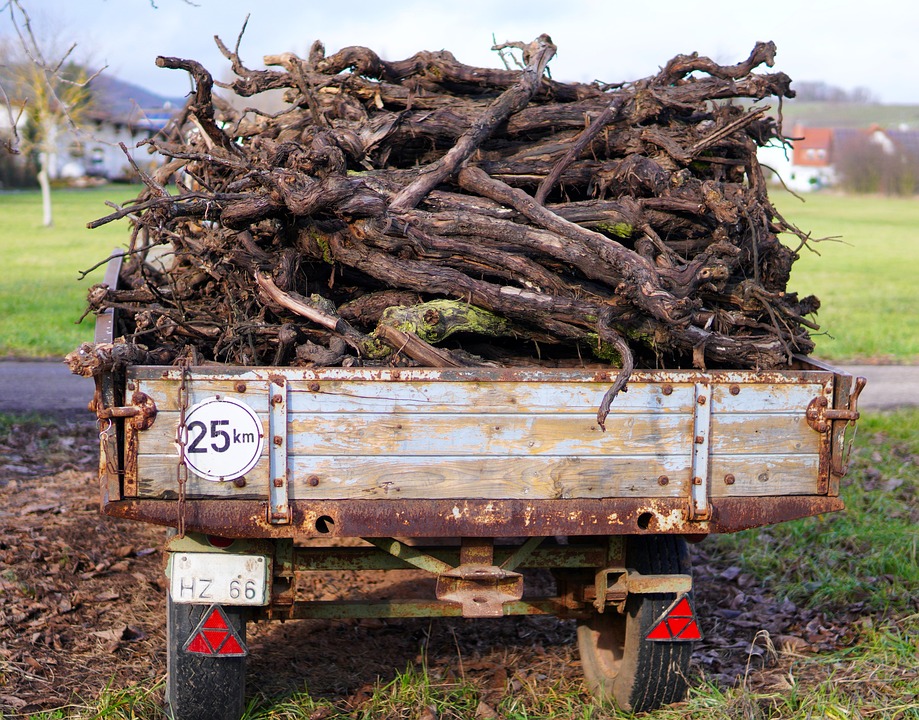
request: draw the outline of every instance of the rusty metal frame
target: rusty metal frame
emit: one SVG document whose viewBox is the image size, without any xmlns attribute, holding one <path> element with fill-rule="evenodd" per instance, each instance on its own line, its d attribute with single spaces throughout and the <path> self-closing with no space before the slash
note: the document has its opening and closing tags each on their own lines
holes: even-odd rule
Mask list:
<svg viewBox="0 0 919 720">
<path fill-rule="evenodd" d="M 101 506 L 103 510 L 109 501 L 122 497 L 122 477 L 119 448 L 123 438 L 123 422 L 104 421 L 100 420 L 100 456 L 99 479 L 102 493 Z M 111 373 L 94 376 L 95 388 L 94 396 L 89 409 L 97 413 L 104 408 L 119 405 L 125 391 L 119 386 L 124 376 Z M 97 316 L 94 329 L 94 342 L 99 343 L 112 342 L 117 317 L 115 308 L 108 308 Z M 103 283 L 111 288 L 116 288 L 124 254 L 118 249 L 113 249 L 104 274 Z"/>
<path fill-rule="evenodd" d="M 814 496 L 712 498 L 710 519 L 698 523 L 688 519 L 685 498 L 654 498 L 576 499 L 528 501 L 522 500 L 415 500 L 381 501 L 377 500 L 291 501 L 291 524 L 275 526 L 267 522 L 267 500 L 187 500 L 185 514 L 187 531 L 215 534 L 231 538 L 254 537 L 275 538 L 322 537 L 522 537 L 564 535 L 690 534 L 727 533 L 840 510 L 845 506 L 838 497 Z M 106 503 L 104 514 L 174 527 L 176 520 L 175 500 L 132 499 Z"/>
<path fill-rule="evenodd" d="M 204 372 L 211 381 L 270 381 L 281 369 L 288 382 L 305 383 L 320 383 L 314 392 L 322 392 L 321 382 L 360 381 L 398 382 L 403 381 L 475 382 L 559 382 L 612 383 L 619 372 L 614 368 L 565 369 L 543 368 L 484 367 L 454 368 L 403 368 L 380 367 L 342 368 L 337 367 L 315 368 L 276 368 L 253 366 L 208 366 L 189 368 L 191 378 L 198 371 Z M 661 370 L 643 369 L 635 370 L 630 377 L 630 382 L 640 383 L 691 384 L 699 383 L 712 384 L 812 384 L 829 382 L 841 371 L 825 366 L 809 365 L 805 359 L 790 369 L 763 371 L 718 369 L 708 370 Z M 130 378 L 140 380 L 162 380 L 180 382 L 182 369 L 170 366 L 132 366 L 129 370 Z"/>
<path fill-rule="evenodd" d="M 611 567 L 598 570 L 595 575 L 593 607 L 601 614 L 611 605 L 620 613 L 625 611 L 625 603 L 629 594 L 650 594 L 654 593 L 687 594 L 692 590 L 692 576 L 685 574 L 658 575 L 642 574 L 635 570 L 622 567 Z"/>
</svg>

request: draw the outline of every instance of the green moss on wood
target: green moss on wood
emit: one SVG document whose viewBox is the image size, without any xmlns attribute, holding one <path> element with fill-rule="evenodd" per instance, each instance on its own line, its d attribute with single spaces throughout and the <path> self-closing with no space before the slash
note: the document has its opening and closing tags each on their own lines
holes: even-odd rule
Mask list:
<svg viewBox="0 0 919 720">
<path fill-rule="evenodd" d="M 597 223 L 596 226 L 599 230 L 616 237 L 624 238 L 628 238 L 632 236 L 634 229 L 630 224 L 622 222 L 617 223 Z"/>
<path fill-rule="evenodd" d="M 491 312 L 461 301 L 442 299 L 407 307 L 401 306 L 388 308 L 384 311 L 380 322 L 405 332 L 413 333 L 426 342 L 435 345 L 453 334 L 460 332 L 493 337 L 511 336 L 515 334 L 511 325 L 507 320 Z"/>
</svg>

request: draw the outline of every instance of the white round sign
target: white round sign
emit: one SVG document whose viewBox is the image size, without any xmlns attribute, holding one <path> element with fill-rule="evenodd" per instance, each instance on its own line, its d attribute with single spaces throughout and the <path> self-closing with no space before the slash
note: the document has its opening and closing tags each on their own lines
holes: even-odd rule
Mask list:
<svg viewBox="0 0 919 720">
<path fill-rule="evenodd" d="M 215 481 L 229 481 L 244 475 L 256 465 L 261 454 L 263 442 L 262 424 L 255 412 L 248 406 L 235 400 L 216 396 L 203 400 L 188 409 L 185 419 L 185 431 L 179 441 L 184 445 L 185 459 L 188 468 L 204 479 Z"/>
</svg>

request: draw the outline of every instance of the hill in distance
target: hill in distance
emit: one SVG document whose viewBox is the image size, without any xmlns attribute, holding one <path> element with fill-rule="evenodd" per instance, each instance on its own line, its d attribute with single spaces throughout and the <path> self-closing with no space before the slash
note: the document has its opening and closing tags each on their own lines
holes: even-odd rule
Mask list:
<svg viewBox="0 0 919 720">
<path fill-rule="evenodd" d="M 163 108 L 179 108 L 185 103 L 185 97 L 166 97 L 129 82 L 119 79 L 104 72 L 92 80 L 90 88 L 102 101 L 108 112 L 114 115 L 127 115 L 139 107 L 145 110 Z"/>
<path fill-rule="evenodd" d="M 796 125 L 811 127 L 860 128 L 868 128 L 876 125 L 886 129 L 919 129 L 919 105 L 890 105 L 874 103 L 826 102 L 787 100 L 782 104 L 783 125 L 787 133 Z M 778 102 L 773 99 L 768 103 L 773 107 L 769 114 L 778 115 Z"/>
</svg>

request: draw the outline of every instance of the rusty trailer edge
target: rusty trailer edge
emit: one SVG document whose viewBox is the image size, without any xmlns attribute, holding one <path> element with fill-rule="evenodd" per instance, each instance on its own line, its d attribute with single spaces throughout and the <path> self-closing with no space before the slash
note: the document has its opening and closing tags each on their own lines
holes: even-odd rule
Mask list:
<svg viewBox="0 0 919 720">
<path fill-rule="evenodd" d="M 574 499 L 529 501 L 456 499 L 381 501 L 377 500 L 291 501 L 291 523 L 279 526 L 268 521 L 268 502 L 255 500 L 188 500 L 185 504 L 185 530 L 231 538 L 350 537 L 518 537 L 562 535 L 579 536 L 641 534 L 677 534 L 694 535 L 733 532 L 841 510 L 845 507 L 839 497 L 811 496 L 746 497 L 713 498 L 711 519 L 692 521 L 685 498 Z M 144 499 L 107 502 L 102 509 L 106 515 L 175 527 L 178 507 L 175 501 Z"/>
</svg>

